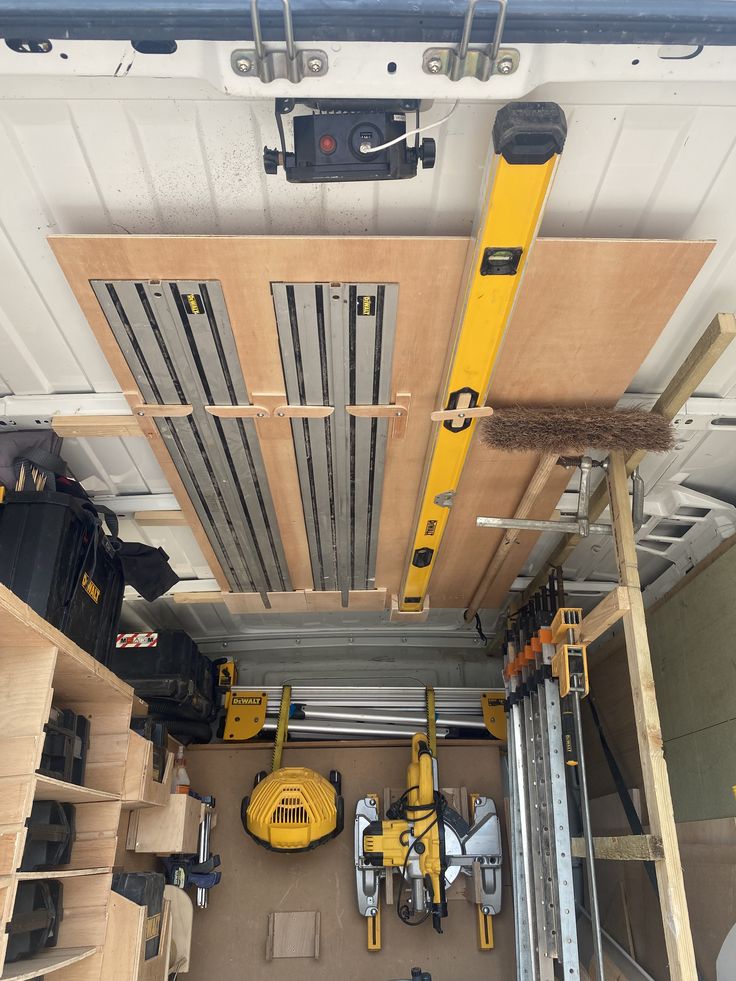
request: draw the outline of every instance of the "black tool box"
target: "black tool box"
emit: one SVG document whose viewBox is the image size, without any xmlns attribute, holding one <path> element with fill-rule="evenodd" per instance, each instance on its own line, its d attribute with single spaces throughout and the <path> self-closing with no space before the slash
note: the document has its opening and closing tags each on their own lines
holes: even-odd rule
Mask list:
<svg viewBox="0 0 736 981">
<path fill-rule="evenodd" d="M 113 644 L 123 600 L 124 580 L 120 560 L 101 527 L 100 520 L 90 503 L 67 494 L 52 492 L 8 492 L 0 511 L 0 581 L 48 621 L 61 630 L 73 641 L 104 663 Z"/>
<path fill-rule="evenodd" d="M 164 874 L 155 872 L 120 872 L 112 875 L 112 890 L 122 895 L 131 901 L 147 908 L 145 928 L 145 960 L 155 957 L 159 953 L 165 881 Z"/>
<path fill-rule="evenodd" d="M 32 956 L 44 948 L 55 946 L 63 913 L 62 907 L 63 895 L 62 881 L 57 879 L 46 880 L 23 880 L 18 882 L 14 907 L 8 930 L 9 937 L 5 960 L 8 964 Z"/>
<path fill-rule="evenodd" d="M 121 678 L 133 687 L 137 695 L 148 703 L 152 714 L 169 714 L 173 717 L 204 722 L 211 720 L 216 712 L 216 670 L 211 661 L 199 653 L 197 646 L 186 633 L 179 631 L 160 631 L 143 635 L 119 634 L 113 651 L 108 660 L 108 666 Z M 139 646 L 139 637 L 145 637 L 145 646 Z"/>
<path fill-rule="evenodd" d="M 26 823 L 27 831 L 23 854 L 19 871 L 24 872 L 44 871 L 60 866 L 68 865 L 75 838 L 75 809 L 74 805 L 53 800 L 36 800 L 34 804 L 29 818 Z"/>
<path fill-rule="evenodd" d="M 70 710 L 60 709 L 53 707 L 44 729 L 46 734 L 38 773 L 78 785 L 83 785 L 89 742 L 90 724 L 87 718 Z"/>
</svg>

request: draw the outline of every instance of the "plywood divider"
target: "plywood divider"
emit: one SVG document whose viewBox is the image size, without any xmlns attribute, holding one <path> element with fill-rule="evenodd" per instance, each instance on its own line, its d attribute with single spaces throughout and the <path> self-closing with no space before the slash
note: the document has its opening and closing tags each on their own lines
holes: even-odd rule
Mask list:
<svg viewBox="0 0 736 981">
<path fill-rule="evenodd" d="M 128 747 L 126 759 L 123 793 L 123 805 L 127 808 L 133 808 L 149 806 L 165 806 L 170 795 L 174 763 L 174 753 L 168 752 L 162 781 L 155 781 L 153 775 L 153 743 L 136 732 L 130 731 L 128 735 Z"/>
</svg>

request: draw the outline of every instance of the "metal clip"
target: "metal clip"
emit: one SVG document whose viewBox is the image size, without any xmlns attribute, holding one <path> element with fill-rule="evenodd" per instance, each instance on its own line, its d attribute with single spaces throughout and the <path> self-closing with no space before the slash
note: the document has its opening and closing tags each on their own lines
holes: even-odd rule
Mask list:
<svg viewBox="0 0 736 981">
<path fill-rule="evenodd" d="M 453 507 L 455 492 L 451 490 L 450 491 L 442 492 L 434 496 L 434 504 L 443 508 L 449 508 Z"/>
<path fill-rule="evenodd" d="M 240 76 L 249 77 L 258 76 L 262 82 L 269 83 L 277 79 L 286 79 L 293 83 L 298 83 L 306 76 L 318 77 L 326 74 L 328 70 L 328 57 L 325 51 L 317 49 L 296 49 L 291 10 L 291 0 L 282 0 L 286 49 L 267 51 L 263 40 L 258 5 L 258 0 L 250 0 L 250 10 L 254 49 L 237 49 L 231 53 L 231 65 L 234 72 Z"/>
<path fill-rule="evenodd" d="M 480 0 L 468 0 L 460 43 L 457 48 L 430 48 L 425 51 L 423 57 L 423 69 L 425 73 L 433 75 L 445 74 L 454 82 L 466 77 L 474 77 L 481 81 L 486 81 L 494 74 L 509 75 L 517 70 L 520 58 L 518 50 L 511 48 L 500 48 L 506 15 L 507 0 L 494 0 L 499 6 L 493 38 L 489 47 L 472 50 L 469 46 L 476 9 Z"/>
</svg>

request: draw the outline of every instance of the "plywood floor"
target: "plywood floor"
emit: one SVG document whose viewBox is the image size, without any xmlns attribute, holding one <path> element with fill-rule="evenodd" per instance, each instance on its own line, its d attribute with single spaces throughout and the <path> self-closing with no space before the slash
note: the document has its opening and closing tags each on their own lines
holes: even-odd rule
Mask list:
<svg viewBox="0 0 736 981">
<path fill-rule="evenodd" d="M 392 907 L 383 917 L 383 951 L 371 954 L 365 948 L 366 926 L 356 909 L 352 824 L 356 799 L 365 792 L 404 786 L 408 747 L 287 749 L 284 763 L 311 766 L 326 774 L 332 767 L 342 771 L 345 803 L 345 829 L 340 837 L 313 852 L 296 856 L 274 855 L 256 845 L 242 830 L 239 815 L 240 799 L 251 790 L 254 774 L 270 765 L 270 749 L 190 747 L 187 754 L 188 773 L 196 790 L 216 796 L 218 817 L 212 845 L 222 858 L 222 881 L 212 892 L 208 910 L 195 910 L 190 981 L 289 981 L 316 978 L 338 981 L 385 981 L 408 978 L 413 965 L 432 972 L 433 981 L 506 981 L 515 975 L 511 887 L 505 867 L 504 910 L 494 921 L 496 949 L 482 953 L 477 949 L 475 911 L 464 899 L 452 900 L 443 936 L 435 934 L 429 922 L 415 929 L 400 924 Z M 494 797 L 503 823 L 503 798 L 499 753 L 495 746 L 448 746 L 439 749 L 440 783 L 445 786 L 463 786 Z M 321 914 L 320 960 L 288 959 L 266 963 L 265 954 L 268 913 L 275 911 L 318 910 Z"/>
</svg>

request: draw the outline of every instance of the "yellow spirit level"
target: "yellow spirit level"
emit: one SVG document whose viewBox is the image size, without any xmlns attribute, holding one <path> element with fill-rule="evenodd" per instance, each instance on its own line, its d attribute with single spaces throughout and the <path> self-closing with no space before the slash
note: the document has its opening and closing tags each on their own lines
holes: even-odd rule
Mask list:
<svg viewBox="0 0 736 981">
<path fill-rule="evenodd" d="M 449 506 L 456 491 L 475 427 L 475 410 L 484 407 L 497 354 L 510 318 L 528 256 L 536 234 L 566 134 L 566 117 L 556 103 L 513 103 L 499 110 L 493 128 L 493 153 L 475 244 L 466 277 L 466 288 L 444 390 L 443 409 L 460 411 L 454 418 L 446 418 L 437 425 L 427 463 L 410 554 L 399 597 L 399 610 L 415 613 L 422 610 L 431 575 L 449 515 Z"/>
</svg>

